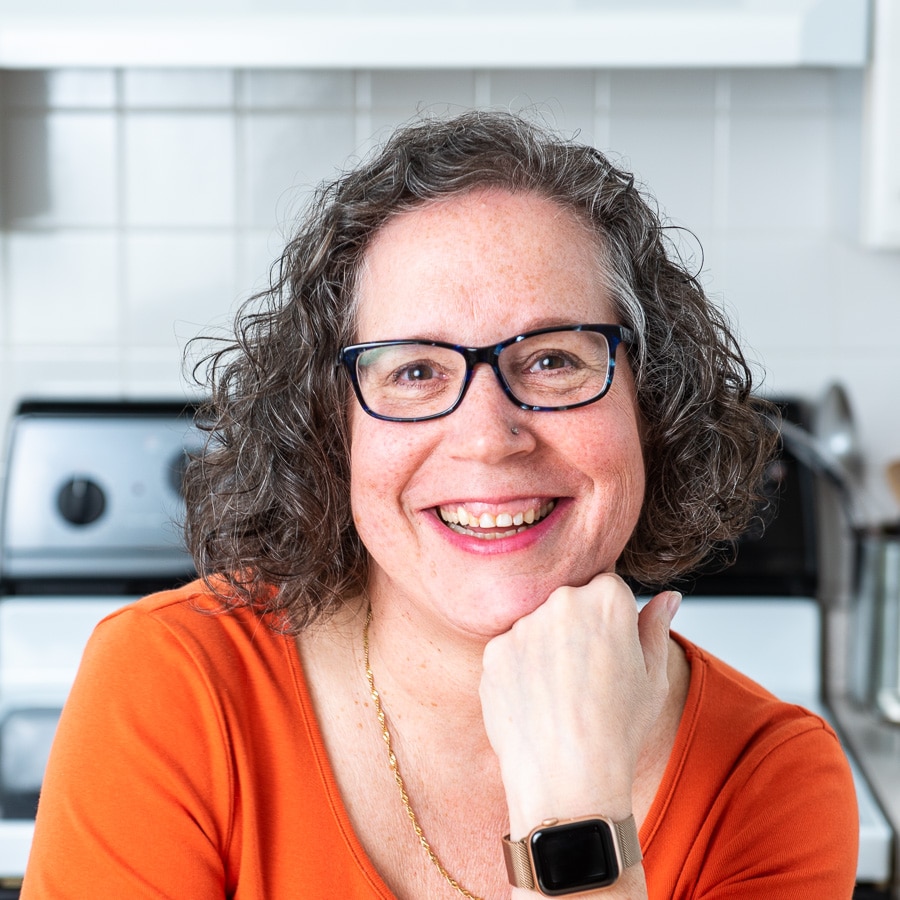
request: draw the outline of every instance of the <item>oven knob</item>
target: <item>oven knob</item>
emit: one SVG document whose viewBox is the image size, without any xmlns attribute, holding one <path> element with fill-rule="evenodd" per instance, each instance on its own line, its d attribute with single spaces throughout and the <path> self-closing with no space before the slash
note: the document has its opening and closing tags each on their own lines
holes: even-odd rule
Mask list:
<svg viewBox="0 0 900 900">
<path fill-rule="evenodd" d="M 92 480 L 80 477 L 75 477 L 66 482 L 59 491 L 57 498 L 57 506 L 64 519 L 75 525 L 86 525 L 98 520 L 105 510 L 105 497 L 101 488 Z"/>
</svg>

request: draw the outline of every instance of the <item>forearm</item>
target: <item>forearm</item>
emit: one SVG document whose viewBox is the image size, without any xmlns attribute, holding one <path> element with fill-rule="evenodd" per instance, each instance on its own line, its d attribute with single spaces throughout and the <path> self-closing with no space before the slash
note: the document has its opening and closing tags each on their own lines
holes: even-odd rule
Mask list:
<svg viewBox="0 0 900 900">
<path fill-rule="evenodd" d="M 667 694 L 666 660 L 670 614 L 661 598 L 651 606 L 643 628 L 639 625 L 632 595 L 616 578 L 604 577 L 583 590 L 563 590 L 552 595 L 546 605 L 487 647 L 481 696 L 486 726 L 499 760 L 509 813 L 510 833 L 517 842 L 544 824 L 534 839 L 509 850 L 520 871 L 560 872 L 556 886 L 587 896 L 609 897 L 640 898 L 648 896 L 632 814 L 638 759 L 658 719 Z M 535 898 L 533 891 L 516 887 L 514 897 Z"/>
</svg>

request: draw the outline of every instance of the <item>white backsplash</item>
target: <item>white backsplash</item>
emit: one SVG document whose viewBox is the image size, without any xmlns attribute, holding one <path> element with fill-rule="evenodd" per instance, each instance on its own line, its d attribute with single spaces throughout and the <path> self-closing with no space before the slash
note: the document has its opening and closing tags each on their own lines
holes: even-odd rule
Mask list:
<svg viewBox="0 0 900 900">
<path fill-rule="evenodd" d="M 858 70 L 362 71 L 98 70 L 2 71 L 0 146 L 0 423 L 22 396 L 173 396 L 192 391 L 181 372 L 186 340 L 226 326 L 239 301 L 262 287 L 310 187 L 420 110 L 451 111 L 475 105 L 533 109 L 548 121 L 612 153 L 650 187 L 674 223 L 692 229 L 704 248 L 706 285 L 732 315 L 769 391 L 817 398 L 833 379 L 847 386 L 868 459 L 872 517 L 898 515 L 881 474 L 887 459 L 900 456 L 900 254 L 863 250 L 857 240 L 862 73 Z M 685 236 L 684 251 L 700 257 L 696 242 Z"/>
</svg>

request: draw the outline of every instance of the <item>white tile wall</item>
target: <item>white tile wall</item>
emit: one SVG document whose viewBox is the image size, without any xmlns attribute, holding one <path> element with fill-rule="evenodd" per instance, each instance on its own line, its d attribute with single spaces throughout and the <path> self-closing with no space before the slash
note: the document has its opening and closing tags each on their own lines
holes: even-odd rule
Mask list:
<svg viewBox="0 0 900 900">
<path fill-rule="evenodd" d="M 711 115 L 692 111 L 662 110 L 635 110 L 612 115 L 609 133 L 609 145 L 623 155 L 620 163 L 637 173 L 659 203 L 661 212 L 673 223 L 707 231 L 714 225 L 715 173 L 715 118 Z M 673 153 L 672 147 L 679 147 L 679 153 Z"/>
<path fill-rule="evenodd" d="M 243 177 L 242 184 L 245 194 L 241 197 L 246 224 L 265 229 L 275 223 L 292 221 L 297 213 L 297 206 L 321 180 L 336 178 L 344 162 L 356 149 L 356 137 L 353 119 L 345 111 L 294 111 L 252 112 L 242 117 Z"/>
<path fill-rule="evenodd" d="M 356 95 L 356 79 L 351 72 L 272 70 L 244 72 L 239 80 L 238 87 L 241 107 L 258 109 L 316 109 L 352 111 Z"/>
<path fill-rule="evenodd" d="M 193 391 L 182 371 L 182 353 L 190 336 L 224 327 L 240 299 L 261 288 L 312 183 L 331 175 L 397 124 L 421 112 L 438 114 L 475 105 L 530 110 L 547 122 L 615 154 L 649 185 L 674 223 L 693 229 L 705 252 L 704 280 L 715 299 L 734 315 L 751 357 L 766 369 L 766 388 L 816 398 L 834 378 L 848 387 L 870 468 L 869 484 L 875 516 L 900 515 L 881 476 L 885 461 L 900 454 L 900 253 L 873 253 L 857 246 L 861 73 L 810 69 L 793 71 L 259 71 L 134 69 L 0 72 L 0 421 L 5 422 L 15 401 L 25 395 L 170 396 Z M 681 236 L 684 252 L 699 258 L 701 252 L 689 236 Z"/>
<path fill-rule="evenodd" d="M 226 324 L 233 307 L 237 267 L 237 238 L 231 231 L 210 231 L 174 230 L 138 233 L 126 236 L 123 256 L 125 272 L 124 285 L 125 307 L 122 338 L 125 344 L 133 347 L 179 348 L 207 327 Z"/>
<path fill-rule="evenodd" d="M 374 108 L 396 108 L 404 118 L 409 118 L 420 108 L 470 107 L 475 101 L 475 90 L 478 73 L 464 70 L 440 71 L 379 70 L 369 73 L 370 102 Z"/>
<path fill-rule="evenodd" d="M 54 110 L 46 113 L 35 111 L 11 113 L 7 120 L 7 154 L 14 163 L 15 175 L 4 192 L 6 212 L 10 223 L 20 227 L 115 226 L 117 213 L 116 204 L 117 149 L 115 120 L 107 113 Z"/>
<path fill-rule="evenodd" d="M 128 108 L 175 109 L 189 108 L 202 110 L 215 109 L 230 109 L 234 102 L 234 73 L 229 70 L 195 69 L 179 71 L 173 70 L 134 69 L 121 72 L 123 106 Z"/>
<path fill-rule="evenodd" d="M 832 112 L 835 73 L 825 70 L 800 69 L 796 70 L 737 70 L 729 74 L 731 102 L 735 110 L 748 111 L 770 114 L 785 112 L 792 113 L 818 113 L 827 115 Z"/>
<path fill-rule="evenodd" d="M 578 139 L 586 143 L 596 143 L 593 112 L 597 105 L 596 73 L 589 71 L 565 71 L 505 70 L 492 73 L 484 79 L 486 97 L 476 98 L 476 102 L 498 108 L 530 112 L 550 126 L 566 134 L 578 135 Z"/>
<path fill-rule="evenodd" d="M 829 229 L 832 196 L 828 188 L 832 149 L 827 118 L 821 115 L 775 111 L 771 113 L 733 110 L 730 121 L 729 160 L 730 167 L 727 212 L 727 227 L 737 229 L 798 229 L 825 234 Z"/>
<path fill-rule="evenodd" d="M 116 75 L 115 71 L 100 69 L 67 69 L 48 71 L 10 71 L 3 74 L 6 103 L 9 109 L 22 108 L 54 109 L 77 108 L 113 108 L 117 103 Z"/>
<path fill-rule="evenodd" d="M 16 397 L 55 397 L 108 396 L 111 386 L 121 382 L 120 366 L 121 355 L 113 344 L 99 347 L 92 345 L 62 347 L 47 344 L 39 346 L 15 345 L 9 351 L 9 383 L 4 386 Z"/>
<path fill-rule="evenodd" d="M 236 226 L 236 169 L 234 116 L 228 113 L 198 112 L 129 112 L 123 115 L 123 183 L 124 225 L 129 226 L 215 226 L 230 228 Z"/>
<path fill-rule="evenodd" d="M 7 259 L 8 264 L 7 295 L 9 306 L 9 339 L 11 347 L 112 347 L 118 343 L 120 335 L 119 320 L 117 235 L 113 232 L 72 231 L 54 230 L 11 233 L 8 238 Z"/>
<path fill-rule="evenodd" d="M 836 337 L 835 304 L 830 287 L 834 277 L 831 255 L 825 242 L 801 230 L 786 229 L 779 233 L 771 229 L 762 233 L 749 231 L 730 233 L 723 240 L 720 257 L 725 272 L 724 293 L 730 306 L 738 312 L 742 337 L 745 343 L 759 352 L 783 351 L 816 352 L 825 347 L 834 346 Z"/>
</svg>

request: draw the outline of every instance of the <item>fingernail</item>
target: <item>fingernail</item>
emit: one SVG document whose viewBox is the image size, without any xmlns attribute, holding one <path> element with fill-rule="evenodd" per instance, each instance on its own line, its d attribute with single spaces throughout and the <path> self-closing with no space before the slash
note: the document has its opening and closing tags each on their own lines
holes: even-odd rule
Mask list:
<svg viewBox="0 0 900 900">
<path fill-rule="evenodd" d="M 669 591 L 666 601 L 666 606 L 670 614 L 670 618 L 674 617 L 680 607 L 683 597 L 681 593 L 677 591 Z"/>
</svg>

